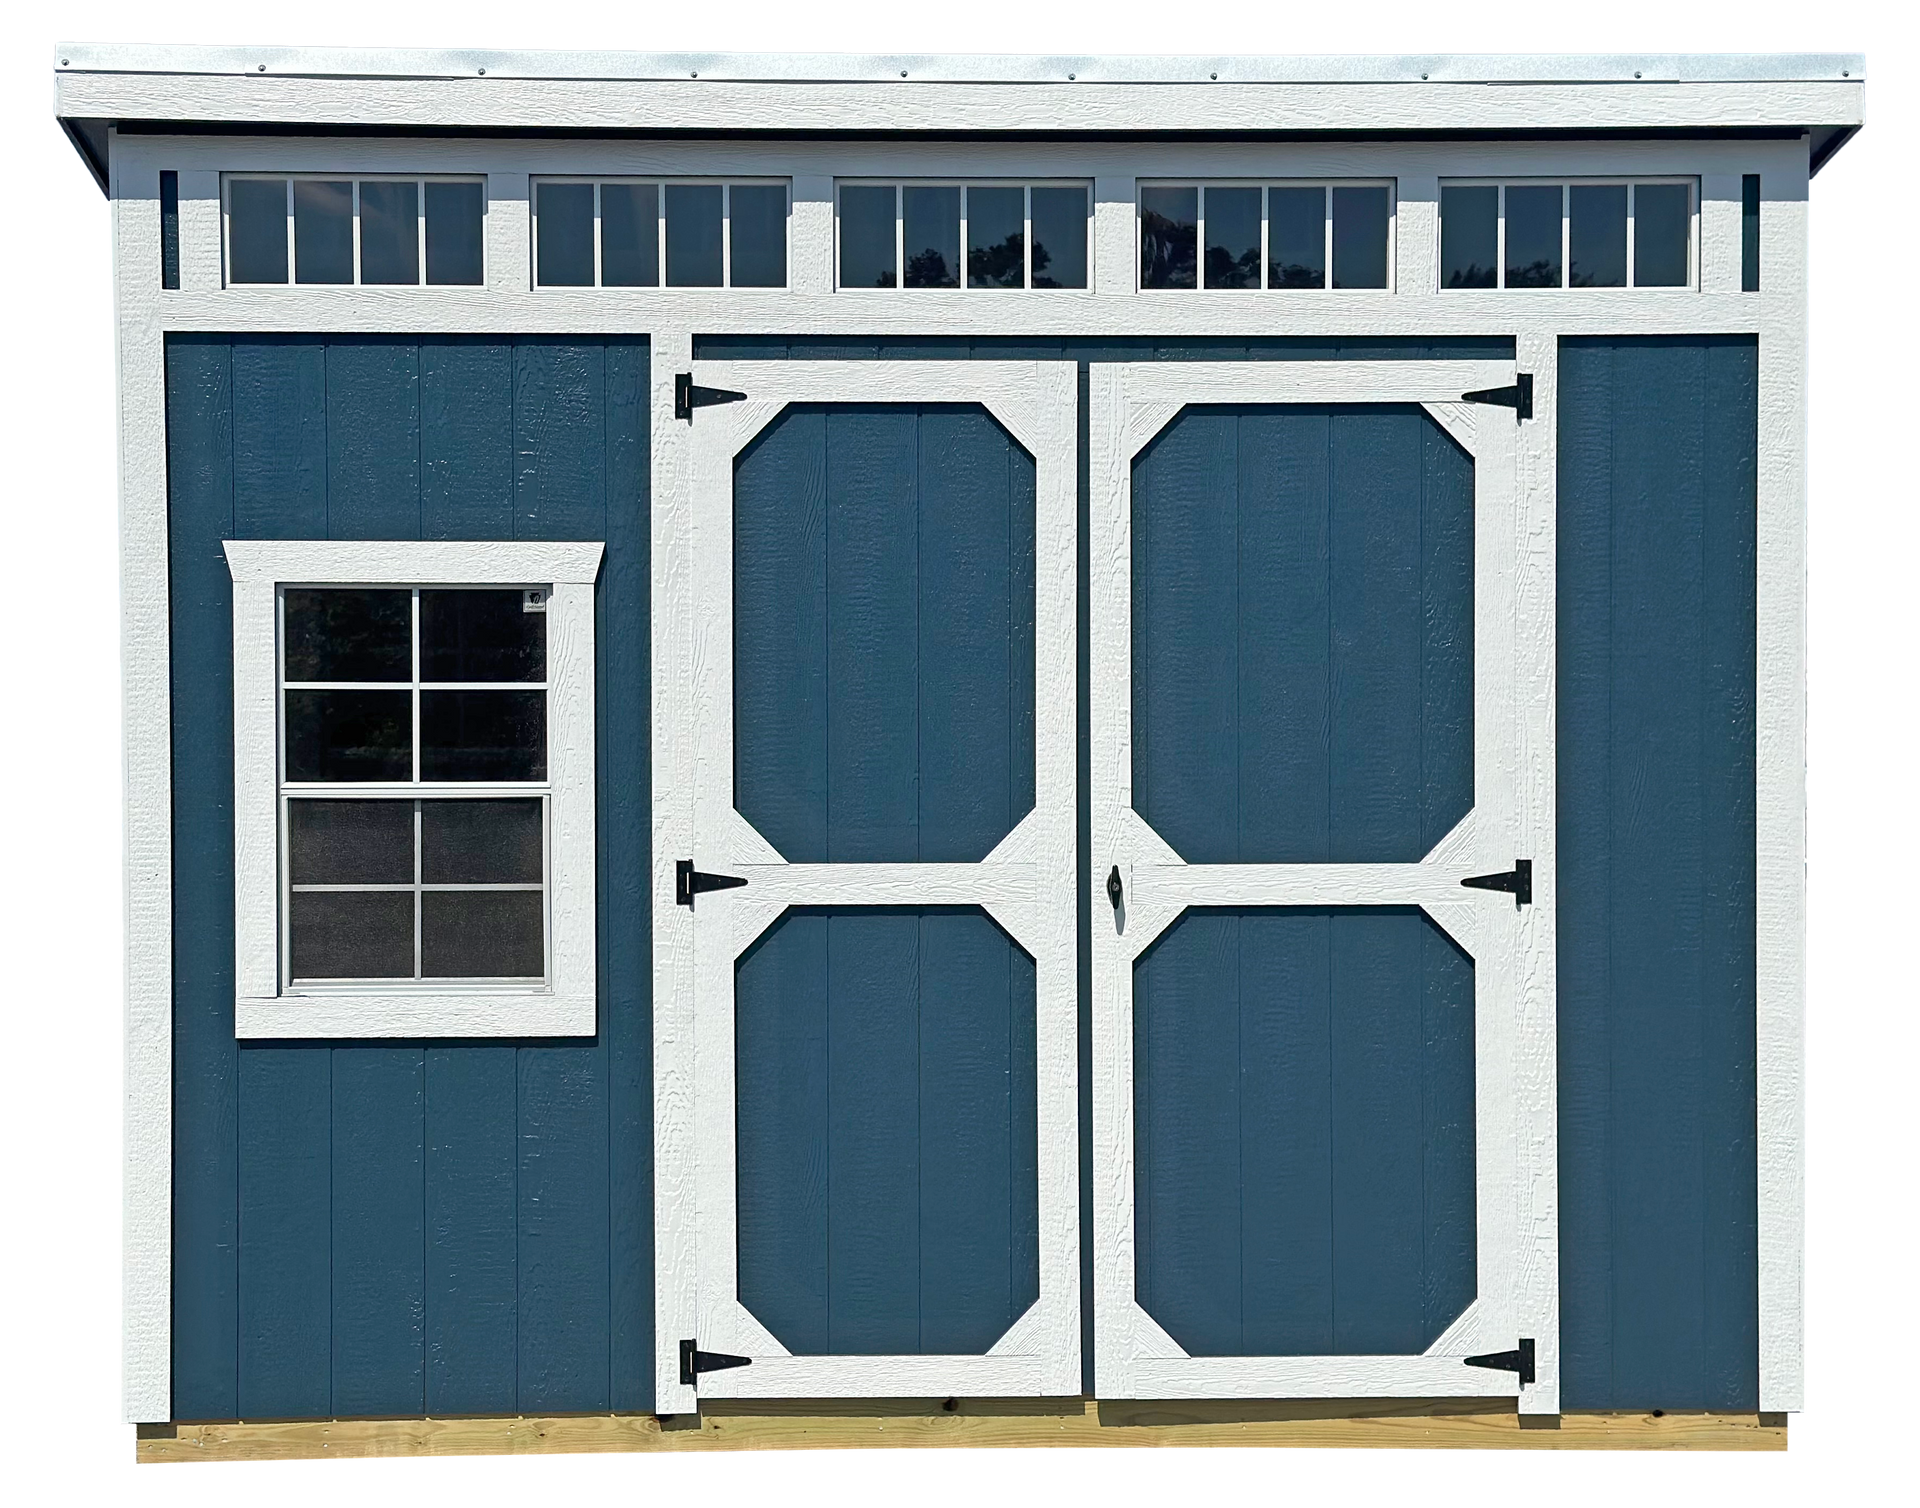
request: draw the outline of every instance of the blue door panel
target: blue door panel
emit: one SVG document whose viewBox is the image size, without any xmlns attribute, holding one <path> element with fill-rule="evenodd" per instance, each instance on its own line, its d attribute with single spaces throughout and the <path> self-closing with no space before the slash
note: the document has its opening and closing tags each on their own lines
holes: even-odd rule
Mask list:
<svg viewBox="0 0 1920 1508">
<path fill-rule="evenodd" d="M 791 909 L 740 958 L 736 972 L 738 1287 L 741 1302 L 794 1354 L 963 1354 L 984 1352 L 1038 1297 L 1034 963 L 984 913 L 972 908 L 850 908 Z"/>
<path fill-rule="evenodd" d="M 1475 1294 L 1474 969 L 1460 949 L 1415 908 L 1196 908 L 1185 913 L 1137 962 L 1134 977 L 1136 1289 L 1139 1302 L 1192 1355 L 1419 1354 L 1463 1311 Z"/>
<path fill-rule="evenodd" d="M 1135 809 L 1190 862 L 1418 861 L 1472 806 L 1473 463 L 1424 411 L 1412 406 L 1189 406 L 1134 461 L 1133 520 L 1133 765 Z"/>
<path fill-rule="evenodd" d="M 981 859 L 1031 809 L 1033 800 L 1034 461 L 979 407 L 946 405 L 795 405 L 773 422 L 738 459 L 735 481 L 735 799 L 738 809 L 787 859 L 797 862 L 971 861 Z"/>
</svg>

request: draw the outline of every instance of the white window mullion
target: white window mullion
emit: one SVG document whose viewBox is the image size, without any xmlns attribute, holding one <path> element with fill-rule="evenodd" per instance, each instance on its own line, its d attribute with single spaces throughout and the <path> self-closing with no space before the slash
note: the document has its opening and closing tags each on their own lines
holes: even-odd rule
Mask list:
<svg viewBox="0 0 1920 1508">
<path fill-rule="evenodd" d="M 1630 182 L 1627 186 L 1627 221 L 1626 228 L 1627 248 L 1626 252 L 1627 284 L 1629 288 L 1637 286 L 1637 277 L 1635 263 L 1635 218 L 1636 210 L 1635 185 Z"/>
<path fill-rule="evenodd" d="M 731 184 L 723 183 L 720 185 L 722 193 L 722 287 L 728 288 L 732 287 L 731 276 Z"/>
</svg>

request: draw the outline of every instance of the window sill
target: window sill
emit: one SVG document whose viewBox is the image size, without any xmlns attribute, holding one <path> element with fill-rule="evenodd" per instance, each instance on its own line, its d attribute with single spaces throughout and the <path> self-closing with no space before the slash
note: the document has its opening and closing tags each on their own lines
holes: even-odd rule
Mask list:
<svg viewBox="0 0 1920 1508">
<path fill-rule="evenodd" d="M 352 1038 L 470 1038 L 592 1036 L 596 1027 L 596 1002 L 593 994 L 563 995 L 546 990 L 506 991 L 495 989 L 488 991 L 430 993 L 414 990 L 321 993 L 263 997 L 240 995 L 235 1001 L 235 1036 L 245 1040 Z"/>
</svg>

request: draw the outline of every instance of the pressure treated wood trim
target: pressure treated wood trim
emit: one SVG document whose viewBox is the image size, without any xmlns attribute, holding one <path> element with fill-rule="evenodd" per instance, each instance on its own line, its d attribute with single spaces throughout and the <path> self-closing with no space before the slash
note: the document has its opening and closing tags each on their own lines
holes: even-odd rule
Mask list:
<svg viewBox="0 0 1920 1508">
<path fill-rule="evenodd" d="M 141 1463 L 503 1454 L 953 1447 L 969 1448 L 1214 1446 L 1479 1449 L 1786 1450 L 1788 1433 L 1784 1414 L 1580 1413 L 1519 1419 L 1509 1401 L 1456 1399 L 1287 1402 L 963 1401 L 951 1413 L 935 1400 L 713 1404 L 696 1417 L 631 1414 L 213 1423 L 137 1426 L 136 1457 Z"/>
</svg>

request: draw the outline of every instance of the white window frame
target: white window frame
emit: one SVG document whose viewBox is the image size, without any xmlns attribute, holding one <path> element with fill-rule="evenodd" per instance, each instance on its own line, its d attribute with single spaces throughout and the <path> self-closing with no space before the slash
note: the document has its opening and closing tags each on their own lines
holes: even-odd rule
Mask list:
<svg viewBox="0 0 1920 1508">
<path fill-rule="evenodd" d="M 1552 764 L 1551 725 L 1528 719 L 1544 669 L 1522 661 L 1520 643 L 1551 635 L 1551 596 L 1519 600 L 1522 527 L 1550 508 L 1520 462 L 1538 433 L 1522 435 L 1512 411 L 1461 402 L 1463 393 L 1514 383 L 1513 361 L 1372 361 L 1096 364 L 1090 370 L 1089 656 L 1092 883 L 1098 891 L 1116 871 L 1122 886 L 1113 910 L 1096 900 L 1092 944 L 1093 1223 L 1096 1393 L 1103 1398 L 1282 1398 L 1516 1396 L 1521 1413 L 1558 1412 L 1558 1267 L 1551 1257 L 1556 1175 L 1552 977 L 1538 940 L 1551 932 L 1554 905 L 1551 797 L 1517 778 L 1520 750 Z M 1131 493 L 1134 458 L 1190 403 L 1418 403 L 1474 460 L 1474 806 L 1427 854 L 1411 863 L 1187 863 L 1133 807 Z M 1476 1296 L 1422 1355 L 1192 1356 L 1161 1326 L 1136 1296 L 1133 1010 L 1136 960 L 1191 906 L 1416 905 L 1475 961 Z M 1530 909 L 1460 886 L 1462 876 L 1506 869 L 1530 853 L 1537 879 Z M 1536 1381 L 1523 1389 L 1514 1374 L 1466 1366 L 1465 1356 L 1508 1350 L 1524 1335 L 1536 1341 Z"/>
<path fill-rule="evenodd" d="M 1095 280 L 1093 182 L 1083 178 L 1014 178 L 979 175 L 968 177 L 837 177 L 834 184 L 832 270 L 833 291 L 860 294 L 950 297 L 958 295 L 983 296 L 1041 292 L 1072 296 L 1092 294 Z M 953 288 L 907 288 L 904 283 L 904 189 L 922 187 L 958 189 L 961 197 L 958 226 L 959 284 Z M 1081 288 L 1035 289 L 1032 284 L 1032 190 L 1036 188 L 1081 188 L 1088 194 L 1086 228 L 1086 280 Z M 1018 288 L 973 288 L 968 277 L 969 189 L 976 188 L 1019 188 L 1023 190 L 1023 284 Z M 895 286 L 888 288 L 849 287 L 840 282 L 841 194 L 846 187 L 894 189 Z"/>
<path fill-rule="evenodd" d="M 486 286 L 486 218 L 488 210 L 487 176 L 473 173 L 406 174 L 357 172 L 276 172 L 248 170 L 221 174 L 221 272 L 223 288 L 301 287 L 309 289 L 333 287 L 420 287 L 476 289 Z M 351 182 L 351 210 L 353 278 L 349 284 L 299 284 L 294 217 L 294 184 L 298 181 Z M 286 185 L 287 280 L 279 284 L 234 283 L 231 274 L 231 225 L 230 186 L 237 181 L 284 181 Z M 361 185 L 366 182 L 413 182 L 416 186 L 416 251 L 418 278 L 414 284 L 363 284 L 361 274 Z M 429 183 L 479 184 L 481 191 L 481 242 L 482 274 L 480 284 L 436 284 L 428 282 L 426 188 Z"/>
<path fill-rule="evenodd" d="M 1397 291 L 1398 216 L 1400 199 L 1398 180 L 1392 177 L 1330 178 L 1243 177 L 1220 178 L 1137 178 L 1134 199 L 1133 279 L 1136 292 L 1190 297 L 1195 295 L 1226 296 L 1266 293 L 1310 297 L 1334 292 L 1357 295 L 1388 295 Z M 1192 289 L 1149 289 L 1142 284 L 1141 239 L 1143 228 L 1142 192 L 1152 189 L 1196 188 L 1196 286 Z M 1214 188 L 1240 189 L 1257 188 L 1260 192 L 1260 282 L 1258 287 L 1242 289 L 1208 288 L 1205 282 L 1207 192 Z M 1277 288 L 1270 285 L 1270 190 L 1278 188 L 1318 188 L 1323 190 L 1323 286 L 1317 289 Z M 1334 288 L 1334 189 L 1384 187 L 1389 195 L 1386 228 L 1386 282 L 1383 288 Z"/>
<path fill-rule="evenodd" d="M 1479 187 L 1496 189 L 1496 282 L 1493 289 L 1451 289 L 1445 284 L 1443 200 L 1436 200 L 1436 214 L 1442 222 L 1435 233 L 1435 287 L 1442 293 L 1481 292 L 1547 293 L 1570 292 L 1599 297 L 1698 292 L 1701 286 L 1701 187 L 1698 175 L 1638 175 L 1566 176 L 1442 177 L 1439 190 Z M 1507 225 L 1505 194 L 1509 187 L 1557 187 L 1561 189 L 1561 282 L 1553 288 L 1509 288 L 1505 281 Z M 1571 189 L 1575 187 L 1624 187 L 1627 191 L 1626 240 L 1626 283 L 1619 287 L 1577 287 L 1571 283 Z M 1686 186 L 1689 191 L 1687 283 L 1643 286 L 1636 283 L 1636 197 L 1640 186 Z"/>
<path fill-rule="evenodd" d="M 228 541 L 224 547 L 233 581 L 235 912 L 235 1036 L 241 1038 L 591 1036 L 596 1022 L 596 898 L 594 676 L 594 584 L 603 550 L 601 543 L 277 541 Z M 279 596 L 283 587 L 492 586 L 547 588 L 547 850 L 548 973 L 537 983 L 391 981 L 293 986 L 283 977 Z"/>
<path fill-rule="evenodd" d="M 656 266 L 658 279 L 654 285 L 620 286 L 612 290 L 619 293 L 644 293 L 664 290 L 682 292 L 714 292 L 716 288 L 693 285 L 675 285 L 668 283 L 666 190 L 670 187 L 719 187 L 722 191 L 722 289 L 733 289 L 731 218 L 731 192 L 734 187 L 780 187 L 786 192 L 786 214 L 783 224 L 786 281 L 780 285 L 755 285 L 747 291 L 772 293 L 791 288 L 793 279 L 792 179 L 747 175 L 719 177 L 677 175 L 662 177 L 619 175 L 540 174 L 531 179 L 528 212 L 530 288 L 543 293 L 580 292 L 580 285 L 545 285 L 539 279 L 538 195 L 541 185 L 589 185 L 594 189 L 593 288 L 603 288 L 602 213 L 602 187 L 607 184 L 656 187 Z"/>
</svg>

